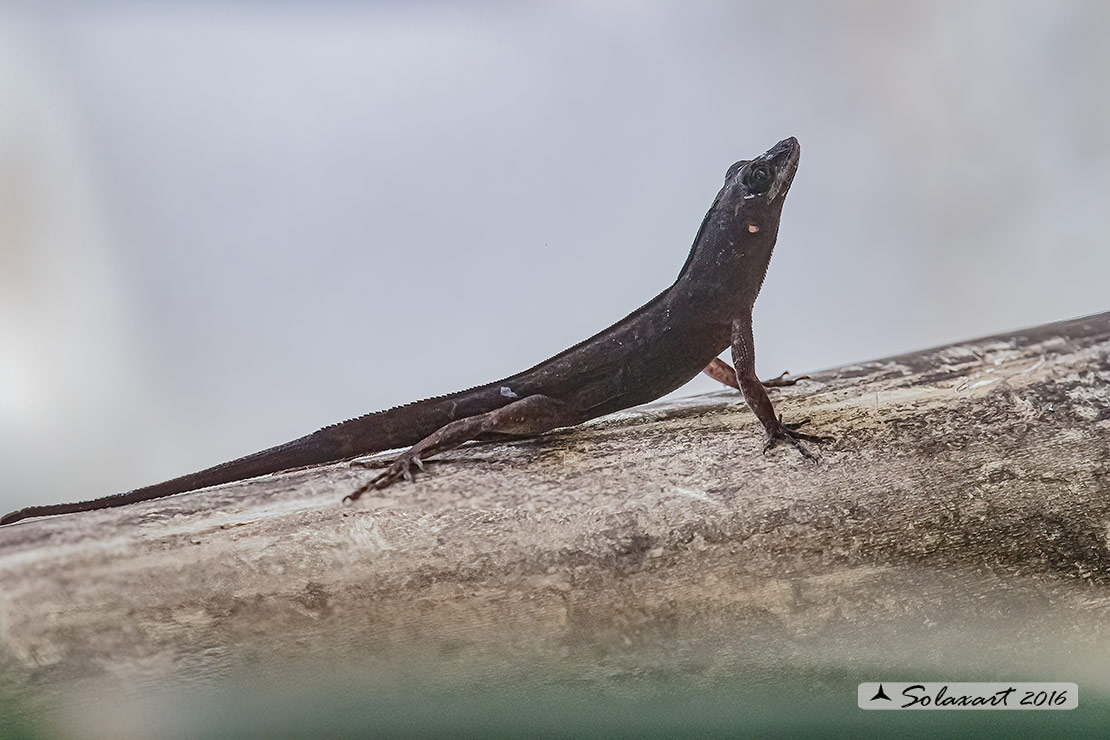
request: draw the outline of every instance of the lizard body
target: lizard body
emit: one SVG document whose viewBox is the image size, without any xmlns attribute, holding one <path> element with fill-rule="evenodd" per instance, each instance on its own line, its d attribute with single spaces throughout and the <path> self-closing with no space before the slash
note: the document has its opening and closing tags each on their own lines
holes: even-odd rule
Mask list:
<svg viewBox="0 0 1110 740">
<path fill-rule="evenodd" d="M 755 372 L 750 313 L 763 281 L 776 239 L 783 201 L 796 171 L 801 147 L 790 137 L 755 159 L 737 162 L 728 169 L 724 184 L 702 222 L 689 255 L 676 281 L 651 301 L 603 331 L 528 370 L 493 383 L 367 415 L 336 424 L 290 442 L 194 473 L 117 495 L 83 502 L 29 507 L 3 516 L 0 525 L 27 518 L 120 506 L 295 468 L 349 459 L 389 449 L 411 447 L 387 469 L 347 498 L 352 500 L 371 488 L 383 488 L 402 477 L 411 478 L 411 465 L 422 467 L 422 457 L 476 439 L 531 436 L 657 399 L 687 382 L 703 370 L 725 383 L 739 387 L 768 434 L 767 448 L 782 440 L 793 444 L 807 457 L 812 457 L 798 439 L 821 440 L 780 422 Z M 715 358 L 731 344 L 736 372 Z"/>
</svg>

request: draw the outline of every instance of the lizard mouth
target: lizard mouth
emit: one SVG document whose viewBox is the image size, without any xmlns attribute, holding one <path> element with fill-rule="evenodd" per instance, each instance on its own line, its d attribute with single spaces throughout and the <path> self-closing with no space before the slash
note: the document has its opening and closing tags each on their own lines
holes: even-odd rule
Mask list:
<svg viewBox="0 0 1110 740">
<path fill-rule="evenodd" d="M 791 184 L 798 167 L 800 155 L 800 145 L 797 139 L 791 136 L 779 142 L 760 157 L 772 165 L 775 176 L 767 195 L 768 201 L 774 201 L 781 195 L 785 195 Z"/>
</svg>

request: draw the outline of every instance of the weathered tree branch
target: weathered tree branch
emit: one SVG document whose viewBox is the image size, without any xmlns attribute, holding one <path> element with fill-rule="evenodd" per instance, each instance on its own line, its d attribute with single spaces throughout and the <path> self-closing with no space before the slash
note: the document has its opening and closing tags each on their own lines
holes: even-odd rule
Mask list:
<svg viewBox="0 0 1110 740">
<path fill-rule="evenodd" d="M 1002 625 L 1030 639 L 1070 624 L 1069 648 L 1105 661 L 1110 598 L 1110 313 L 827 371 L 775 395 L 776 408 L 789 420 L 809 417 L 808 429 L 834 437 L 814 466 L 788 448 L 761 454 L 762 432 L 738 394 L 730 391 L 634 410 L 532 441 L 478 445 L 442 455 L 429 474 L 346 508 L 339 500 L 374 472 L 339 465 L 303 470 L 117 509 L 24 522 L 0 531 L 0 667 L 11 683 L 111 675 L 123 681 L 162 675 L 219 676 L 258 651 L 297 655 L 347 654 L 394 665 L 426 656 L 443 674 L 483 665 L 504 676 L 536 663 L 589 676 L 687 664 L 694 672 L 793 659 L 808 663 L 928 653 L 939 628 L 964 649 L 1005 650 L 975 635 Z"/>
</svg>

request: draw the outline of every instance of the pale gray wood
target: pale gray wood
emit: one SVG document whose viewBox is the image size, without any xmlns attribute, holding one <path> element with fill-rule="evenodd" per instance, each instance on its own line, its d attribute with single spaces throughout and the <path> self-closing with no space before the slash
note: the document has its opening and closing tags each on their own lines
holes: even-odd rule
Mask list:
<svg viewBox="0 0 1110 740">
<path fill-rule="evenodd" d="M 987 667 L 1043 666 L 1044 680 L 1105 680 L 1110 636 L 1110 313 L 822 372 L 772 397 L 786 421 L 810 418 L 809 430 L 834 437 L 814 466 L 787 447 L 762 455 L 762 430 L 735 390 L 637 409 L 531 441 L 478 445 L 442 455 L 415 484 L 401 484 L 347 507 L 341 497 L 375 473 L 342 464 L 291 472 L 138 505 L 26 522 L 0 529 L 0 668 L 7 688 L 205 680 L 274 660 L 355 662 L 369 673 L 408 674 L 424 666 L 438 676 L 602 678 L 654 670 L 686 671 L 703 679 L 788 663 L 811 667 L 888 665 L 905 659 L 941 670 L 973 655 Z"/>
</svg>

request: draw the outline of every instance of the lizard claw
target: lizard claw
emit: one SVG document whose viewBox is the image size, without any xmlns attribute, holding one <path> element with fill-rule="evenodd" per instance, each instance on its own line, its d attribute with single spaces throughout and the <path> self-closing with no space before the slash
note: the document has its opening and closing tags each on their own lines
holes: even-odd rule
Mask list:
<svg viewBox="0 0 1110 740">
<path fill-rule="evenodd" d="M 808 419 L 794 423 L 784 423 L 780 414 L 777 426 L 769 435 L 763 449 L 763 454 L 774 447 L 780 442 L 785 442 L 791 444 L 801 453 L 803 457 L 815 463 L 819 462 L 819 457 L 802 444 L 802 440 L 818 443 L 831 442 L 832 438 L 826 436 L 809 434 L 797 431 L 801 426 L 808 422 Z"/>
<path fill-rule="evenodd" d="M 811 380 L 810 376 L 804 375 L 789 379 L 785 377 L 788 375 L 789 371 L 783 371 L 780 375 L 774 378 L 760 382 L 764 387 L 769 388 L 794 386 L 799 380 Z"/>
<path fill-rule="evenodd" d="M 344 503 L 354 501 L 370 490 L 380 490 L 389 486 L 398 480 L 403 479 L 410 482 L 414 481 L 414 472 L 411 467 L 415 466 L 420 471 L 424 471 L 424 463 L 419 454 L 409 450 L 390 463 L 386 469 L 368 482 L 364 484 L 343 498 Z"/>
</svg>

